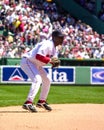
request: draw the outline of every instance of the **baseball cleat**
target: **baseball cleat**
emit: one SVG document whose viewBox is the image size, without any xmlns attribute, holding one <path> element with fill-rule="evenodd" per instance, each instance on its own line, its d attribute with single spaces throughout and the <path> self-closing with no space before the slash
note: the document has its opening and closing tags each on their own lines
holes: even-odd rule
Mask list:
<svg viewBox="0 0 104 130">
<path fill-rule="evenodd" d="M 31 112 L 38 112 L 34 106 L 33 104 L 23 104 L 22 108 Z"/>
<path fill-rule="evenodd" d="M 42 104 L 39 100 L 38 103 L 37 102 L 36 107 L 43 108 L 46 110 L 51 111 L 52 109 L 46 102 L 42 102 Z"/>
</svg>

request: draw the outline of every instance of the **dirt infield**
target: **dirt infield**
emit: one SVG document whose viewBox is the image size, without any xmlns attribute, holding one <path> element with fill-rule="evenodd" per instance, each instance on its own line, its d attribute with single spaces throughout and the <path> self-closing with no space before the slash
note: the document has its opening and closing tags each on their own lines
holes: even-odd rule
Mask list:
<svg viewBox="0 0 104 130">
<path fill-rule="evenodd" d="M 54 109 L 52 110 L 54 111 L 48 112 L 42 109 L 36 109 L 40 112 L 36 113 L 31 113 L 26 111 L 21 108 L 21 106 L 5 107 L 0 108 L 0 130 L 104 130 L 104 104 L 62 104 L 58 105 L 52 105 L 50 106 Z"/>
</svg>

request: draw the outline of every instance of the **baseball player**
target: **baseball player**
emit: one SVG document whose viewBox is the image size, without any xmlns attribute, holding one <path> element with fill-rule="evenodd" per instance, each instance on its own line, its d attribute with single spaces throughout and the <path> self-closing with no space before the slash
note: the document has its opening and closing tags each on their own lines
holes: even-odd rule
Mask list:
<svg viewBox="0 0 104 130">
<path fill-rule="evenodd" d="M 52 40 L 44 40 L 41 42 L 36 44 L 36 45 L 31 51 L 24 54 L 20 64 L 21 68 L 27 75 L 32 81 L 31 87 L 25 103 L 24 103 L 22 107 L 27 110 L 31 112 L 37 112 L 37 111 L 34 105 L 33 106 L 33 102 L 35 98 L 36 94 L 37 94 L 40 87 L 41 85 L 41 90 L 39 100 L 37 104 L 36 103 L 36 107 L 43 108 L 46 110 L 50 111 L 53 109 L 47 104 L 46 100 L 50 89 L 50 80 L 47 73 L 43 67 L 45 65 L 49 63 L 52 64 L 52 67 L 58 67 L 58 66 L 60 62 L 58 58 L 57 59 L 56 46 L 61 45 L 62 45 L 64 39 L 64 35 L 58 30 L 56 30 L 52 32 Z"/>
</svg>

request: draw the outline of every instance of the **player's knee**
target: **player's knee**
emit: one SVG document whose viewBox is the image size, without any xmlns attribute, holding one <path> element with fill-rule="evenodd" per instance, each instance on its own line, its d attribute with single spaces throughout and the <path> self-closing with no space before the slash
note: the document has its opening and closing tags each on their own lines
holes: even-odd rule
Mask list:
<svg viewBox="0 0 104 130">
<path fill-rule="evenodd" d="M 48 76 L 44 79 L 44 83 L 48 85 L 52 82 L 51 81 L 49 77 Z"/>
<path fill-rule="evenodd" d="M 37 81 L 40 85 L 42 83 L 42 79 L 40 75 L 38 75 L 34 78 L 34 82 L 37 83 Z"/>
<path fill-rule="evenodd" d="M 47 80 L 50 84 L 51 80 L 49 76 L 48 74 L 47 76 Z"/>
</svg>

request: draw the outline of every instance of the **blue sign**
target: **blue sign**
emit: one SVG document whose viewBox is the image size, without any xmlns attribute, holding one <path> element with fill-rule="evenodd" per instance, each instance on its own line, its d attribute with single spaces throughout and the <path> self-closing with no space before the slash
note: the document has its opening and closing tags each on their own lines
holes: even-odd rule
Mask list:
<svg viewBox="0 0 104 130">
<path fill-rule="evenodd" d="M 94 84 L 104 84 L 104 67 L 92 67 L 91 70 L 91 83 Z"/>
<path fill-rule="evenodd" d="M 51 67 L 49 66 L 47 66 L 43 68 L 47 71 L 47 72 L 52 83 L 58 84 L 62 83 L 63 84 L 74 84 L 75 82 L 75 68 L 73 67 L 62 67 L 51 69 Z M 19 66 L 9 66 L 11 67 L 6 66 L 2 66 L 1 70 L 2 68 L 2 71 L 1 82 L 6 83 L 29 83 L 31 82 L 31 78 L 30 80 L 29 78 L 22 70 Z"/>
</svg>

